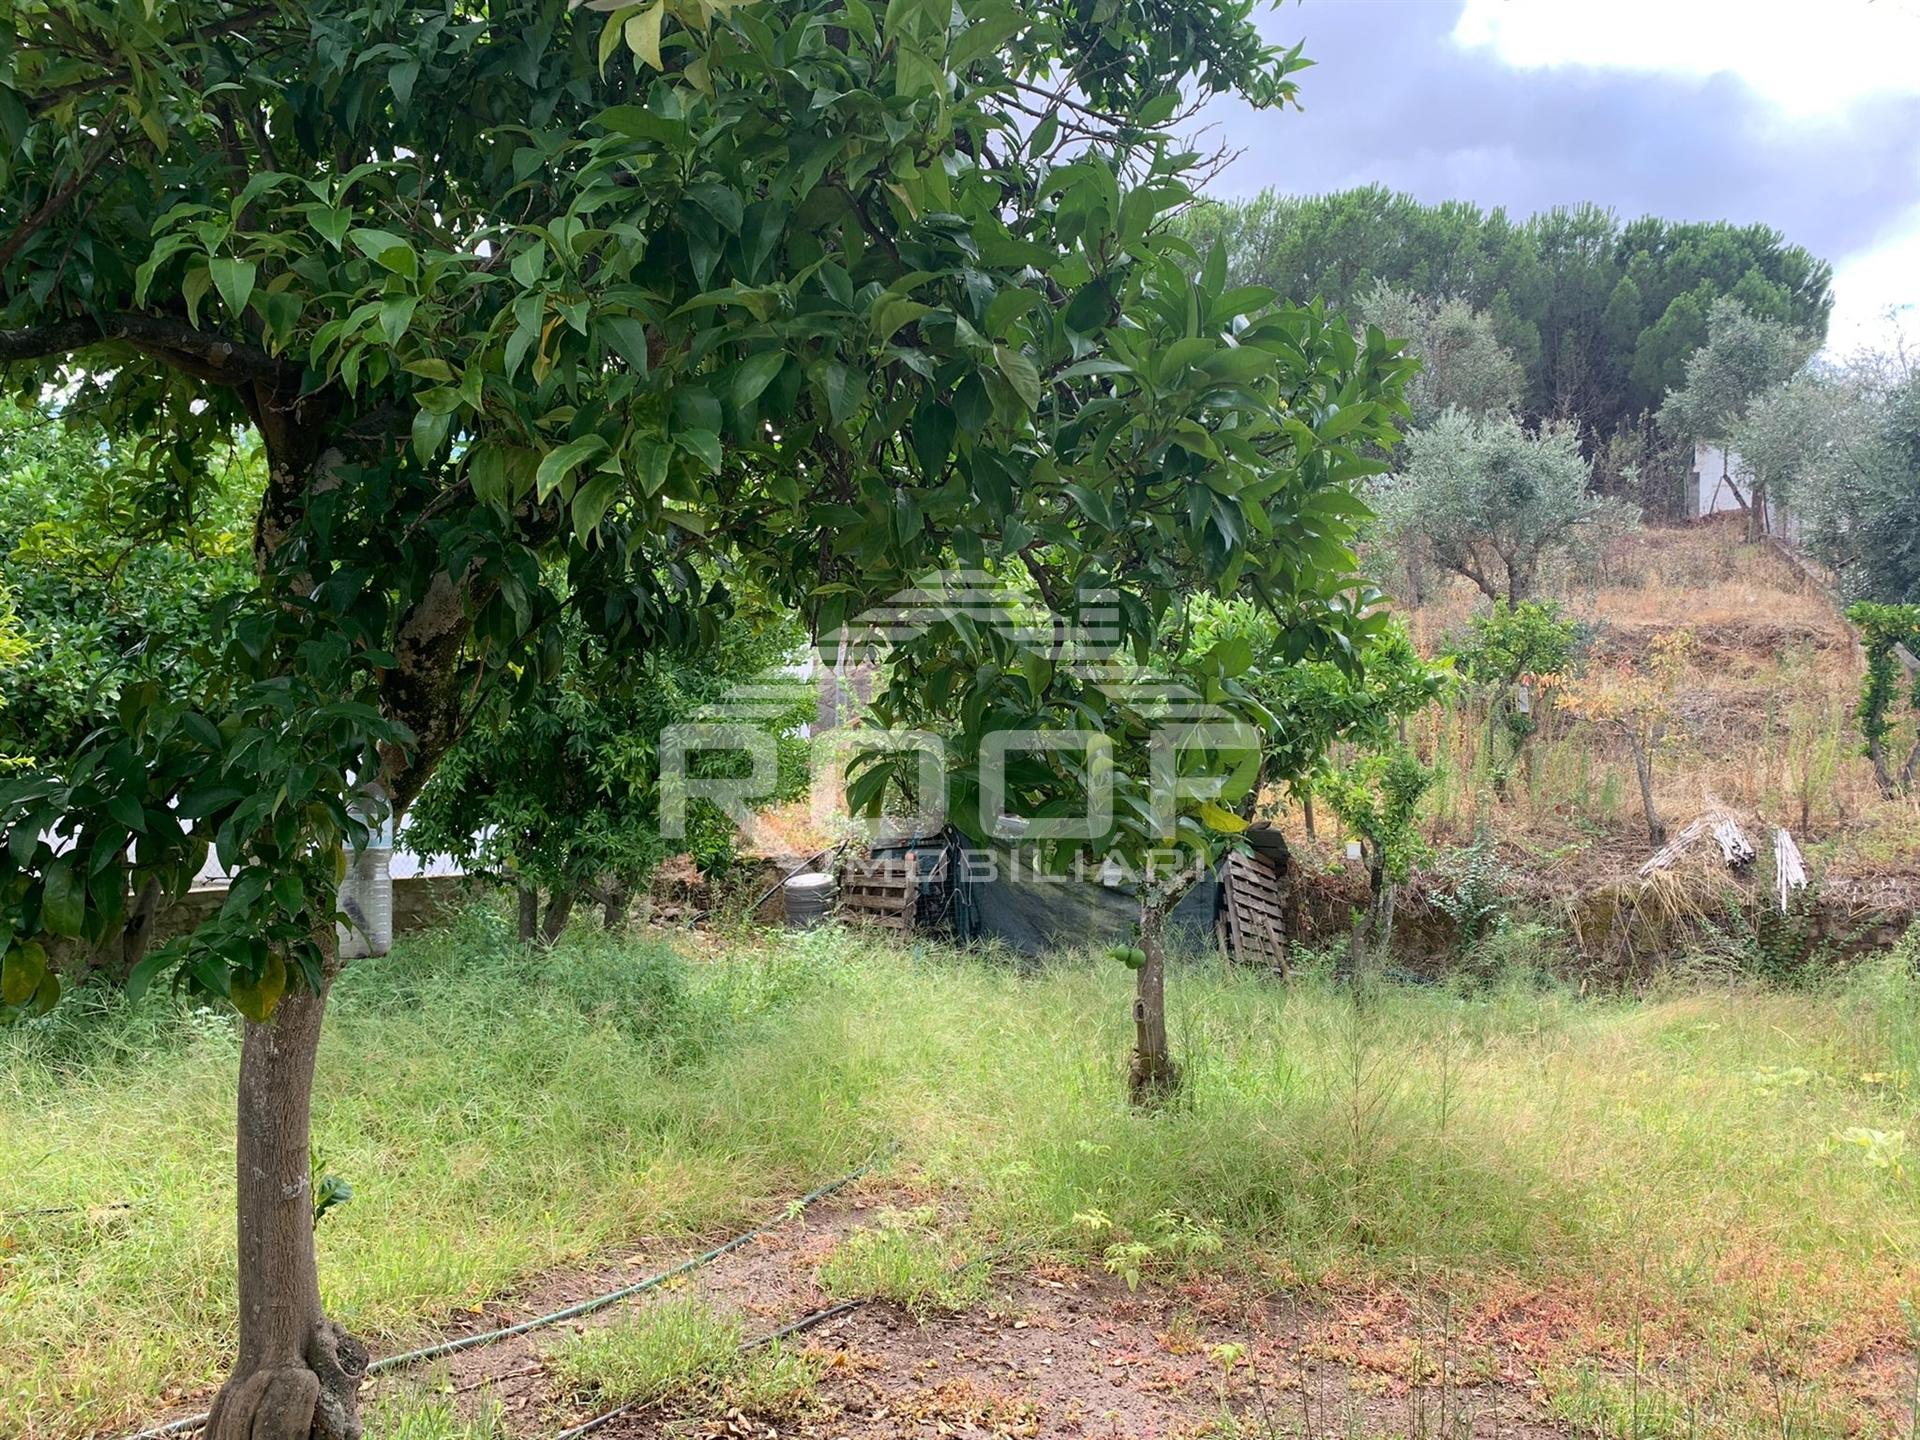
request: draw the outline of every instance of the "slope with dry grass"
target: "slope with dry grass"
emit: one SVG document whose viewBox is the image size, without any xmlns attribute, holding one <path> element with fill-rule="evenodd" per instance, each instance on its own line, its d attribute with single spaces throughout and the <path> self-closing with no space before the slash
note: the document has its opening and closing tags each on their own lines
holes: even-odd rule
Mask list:
<svg viewBox="0 0 1920 1440">
<path fill-rule="evenodd" d="M 1485 698 L 1464 692 L 1413 722 L 1408 740 L 1439 771 L 1425 822 L 1432 853 L 1407 893 L 1413 944 L 1435 917 L 1421 902 L 1455 883 L 1462 848 L 1480 841 L 1494 849 L 1512 900 L 1562 930 L 1580 954 L 1641 971 L 1727 927 L 1764 949 L 1847 951 L 1893 939 L 1920 907 L 1920 797 L 1883 798 L 1875 784 L 1853 716 L 1864 660 L 1852 630 L 1817 575 L 1770 547 L 1748 545 L 1739 524 L 1717 522 L 1627 535 L 1553 576 L 1545 594 L 1582 628 L 1581 666 L 1645 665 L 1657 639 L 1685 629 L 1692 642 L 1673 694 L 1673 721 L 1654 763 L 1655 806 L 1671 831 L 1704 814 L 1731 814 L 1760 851 L 1745 874 L 1730 874 L 1713 853 L 1648 879 L 1636 873 L 1652 851 L 1629 750 L 1615 733 L 1571 715 L 1547 694 L 1536 708 L 1537 732 L 1517 750 L 1489 726 Z M 1466 580 L 1429 579 L 1408 618 L 1417 643 L 1431 655 L 1460 642 L 1485 601 Z M 1306 849 L 1323 928 L 1355 897 L 1337 842 L 1325 825 Z M 1814 887 L 1786 916 L 1770 917 L 1774 836 L 1783 827 L 1804 854 Z M 1443 925 L 1427 949 L 1450 944 Z M 1301 816 L 1285 819 L 1305 842 Z"/>
</svg>

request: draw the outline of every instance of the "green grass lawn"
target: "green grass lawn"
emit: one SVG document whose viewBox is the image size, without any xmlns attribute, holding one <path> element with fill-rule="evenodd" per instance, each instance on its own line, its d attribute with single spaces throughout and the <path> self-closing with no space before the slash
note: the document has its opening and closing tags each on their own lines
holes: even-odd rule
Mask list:
<svg viewBox="0 0 1920 1440">
<path fill-rule="evenodd" d="M 1392 987 L 1355 1000 L 1312 977 L 1282 984 L 1205 961 L 1176 971 L 1170 998 L 1186 1093 L 1164 1114 L 1135 1114 L 1122 1095 L 1130 976 L 1112 962 L 1069 957 L 1029 974 L 1006 963 L 822 932 L 740 941 L 719 958 L 685 960 L 662 943 L 577 935 L 548 958 L 523 952 L 497 917 L 480 910 L 344 977 L 328 1021 L 315 1130 L 320 1162 L 356 1192 L 320 1229 L 323 1288 L 334 1315 L 384 1348 L 417 1338 L 520 1278 L 642 1235 L 702 1235 L 761 1215 L 896 1140 L 895 1170 L 961 1199 L 971 1226 L 1037 1250 L 1157 1274 L 1202 1265 L 1295 1288 L 1440 1284 L 1467 1306 L 1537 1305 L 1562 1318 L 1541 1372 L 1571 1424 L 1689 1436 L 1709 1411 L 1729 1433 L 1838 1434 L 1862 1419 L 1854 1393 L 1862 1364 L 1908 1342 L 1899 1302 L 1914 1293 L 1920 1213 L 1905 1150 L 1920 1088 L 1920 992 L 1910 955 L 1884 960 L 1820 992 L 1688 988 L 1639 1000 L 1591 999 L 1523 978 L 1475 990 Z M 231 1334 L 231 1114 L 238 1036 L 230 1020 L 169 1003 L 82 999 L 64 1013 L 0 1034 L 0 1436 L 74 1436 L 140 1419 L 217 1381 Z M 392 1433 L 449 1434 L 422 1416 Z M 1630 1416 L 1621 1367 L 1639 1363 Z"/>
</svg>

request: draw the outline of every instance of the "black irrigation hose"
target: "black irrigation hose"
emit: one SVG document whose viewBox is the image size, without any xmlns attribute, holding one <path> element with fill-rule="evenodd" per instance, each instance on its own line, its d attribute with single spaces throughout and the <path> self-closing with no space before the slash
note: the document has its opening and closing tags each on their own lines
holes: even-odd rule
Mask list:
<svg viewBox="0 0 1920 1440">
<path fill-rule="evenodd" d="M 744 1355 L 791 1335 L 813 1328 L 831 1319 L 859 1308 L 868 1302 L 865 1298 L 840 1302 L 812 1313 L 738 1347 L 738 1353 Z M 660 1397 L 648 1397 L 627 1402 L 557 1434 L 552 1440 L 577 1440 L 598 1430 L 617 1419 L 656 1403 Z"/>
<path fill-rule="evenodd" d="M 368 1376 L 517 1336 L 595 1312 L 637 1294 L 648 1291 L 710 1263 L 746 1245 L 793 1219 L 797 1214 L 858 1180 L 898 1149 L 897 1142 L 876 1151 L 860 1165 L 839 1178 L 810 1191 L 771 1218 L 709 1250 L 637 1282 L 544 1315 L 492 1331 L 461 1337 L 381 1359 L 368 1366 Z M 123 1437 L 123 1440 L 160 1440 L 200 1429 L 210 1415 L 208 1411 Z M 827 1316 L 809 1317 L 813 1324 Z"/>
<path fill-rule="evenodd" d="M 794 1334 L 805 1331 L 866 1305 L 871 1297 L 860 1297 L 831 1305 L 778 1328 L 764 1336 L 740 1345 L 738 1353 L 746 1354 Z M 551 1440 L 577 1440 L 598 1430 L 616 1419 L 642 1410 L 664 1398 L 658 1396 L 627 1402 L 555 1435 Z M 956 1275 L 976 1264 L 989 1264 L 1012 1249 L 1014 1242 L 1008 1239 L 981 1256 L 971 1258 L 949 1269 Z"/>
</svg>

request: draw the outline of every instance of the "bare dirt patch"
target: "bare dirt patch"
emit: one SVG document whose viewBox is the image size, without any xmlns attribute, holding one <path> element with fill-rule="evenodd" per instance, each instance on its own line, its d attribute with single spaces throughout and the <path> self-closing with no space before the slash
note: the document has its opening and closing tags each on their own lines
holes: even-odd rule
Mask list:
<svg viewBox="0 0 1920 1440">
<path fill-rule="evenodd" d="M 1145 1281 L 1136 1293 L 1099 1269 L 1002 1262 L 985 1301 L 960 1313 L 919 1318 L 878 1301 L 831 1319 L 795 1339 L 820 1370 L 815 1396 L 799 1413 L 772 1417 L 742 1413 L 725 1401 L 673 1402 L 644 1407 L 594 1432 L 606 1437 L 735 1436 L 876 1440 L 880 1437 L 1003 1436 L 1163 1437 L 1397 1434 L 1446 1440 L 1557 1435 L 1523 1355 L 1503 1335 L 1477 1332 L 1427 1303 L 1395 1293 L 1306 1301 L 1223 1280 Z M 814 1278 L 821 1262 L 844 1237 L 915 1197 L 877 1192 L 825 1205 L 686 1278 L 683 1284 L 760 1335 L 833 1304 Z M 567 1325 L 450 1357 L 430 1387 L 476 1413 L 495 1404 L 515 1435 L 546 1436 L 604 1409 L 555 1388 L 540 1359 L 569 1330 L 604 1324 L 654 1299 L 644 1296 Z M 674 1258 L 648 1250 L 616 1263 L 544 1282 L 517 1298 L 511 1309 L 522 1315 L 591 1294 Z M 383 1377 L 384 1385 L 418 1385 L 419 1377 Z"/>
</svg>

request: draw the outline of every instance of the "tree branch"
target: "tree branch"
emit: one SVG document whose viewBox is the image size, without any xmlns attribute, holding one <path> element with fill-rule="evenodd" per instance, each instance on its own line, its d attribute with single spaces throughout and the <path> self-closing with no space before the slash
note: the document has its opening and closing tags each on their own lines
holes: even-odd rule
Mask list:
<svg viewBox="0 0 1920 1440">
<path fill-rule="evenodd" d="M 73 174 L 62 184 L 52 189 L 41 206 L 0 243 L 0 270 L 4 268 L 53 215 L 66 206 L 112 153 L 118 142 L 117 131 L 111 127 L 103 127 L 94 146 Z"/>
<path fill-rule="evenodd" d="M 297 364 L 268 354 L 265 350 L 212 331 L 198 329 L 182 319 L 133 313 L 120 313 L 101 316 L 78 316 L 15 329 L 0 329 L 0 362 L 44 359 L 66 354 L 103 342 L 119 342 L 197 378 L 226 385 L 259 384 L 276 387 L 297 384 L 301 371 Z"/>
</svg>

